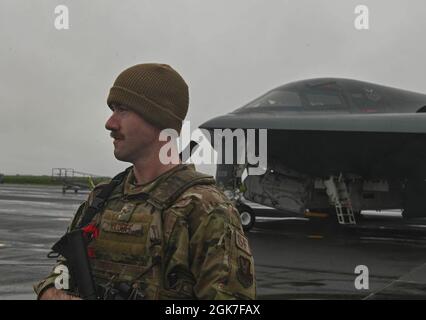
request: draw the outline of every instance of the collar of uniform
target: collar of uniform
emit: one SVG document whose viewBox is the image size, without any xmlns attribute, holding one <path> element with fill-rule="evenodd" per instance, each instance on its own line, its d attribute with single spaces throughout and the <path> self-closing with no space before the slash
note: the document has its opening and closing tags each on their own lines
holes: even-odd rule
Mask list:
<svg viewBox="0 0 426 320">
<path fill-rule="evenodd" d="M 140 185 L 135 185 L 135 178 L 133 168 L 130 170 L 124 182 L 123 194 L 126 196 L 130 195 L 134 195 L 144 193 L 149 193 L 156 188 L 156 186 L 171 176 L 175 173 L 185 168 L 187 168 L 195 170 L 195 166 L 192 164 L 179 164 L 173 168 L 163 173 L 153 180 L 147 183 Z"/>
</svg>

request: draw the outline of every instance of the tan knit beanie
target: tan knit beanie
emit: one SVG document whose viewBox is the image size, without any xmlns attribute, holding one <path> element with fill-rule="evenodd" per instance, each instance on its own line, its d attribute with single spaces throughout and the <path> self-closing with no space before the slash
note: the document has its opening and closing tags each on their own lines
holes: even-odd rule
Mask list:
<svg viewBox="0 0 426 320">
<path fill-rule="evenodd" d="M 149 122 L 160 129 L 171 128 L 180 132 L 182 126 L 182 122 L 187 114 L 189 100 L 188 87 L 183 78 L 170 66 L 165 64 L 148 63 L 133 66 L 125 70 L 119 75 L 115 81 L 107 99 L 107 104 L 111 108 L 112 104 L 116 104 L 125 106 L 136 112 Z"/>
</svg>

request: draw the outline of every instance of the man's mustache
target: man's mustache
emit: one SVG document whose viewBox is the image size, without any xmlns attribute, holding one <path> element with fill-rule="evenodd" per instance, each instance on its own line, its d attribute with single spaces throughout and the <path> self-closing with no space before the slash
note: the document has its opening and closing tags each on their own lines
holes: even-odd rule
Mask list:
<svg viewBox="0 0 426 320">
<path fill-rule="evenodd" d="M 115 139 L 124 139 L 124 136 L 115 131 L 111 131 L 110 136 Z"/>
</svg>

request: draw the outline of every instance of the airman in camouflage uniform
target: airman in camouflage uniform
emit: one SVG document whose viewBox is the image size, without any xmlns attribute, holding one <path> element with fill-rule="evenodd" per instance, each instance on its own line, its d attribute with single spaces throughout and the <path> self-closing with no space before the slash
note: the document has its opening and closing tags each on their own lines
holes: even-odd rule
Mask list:
<svg viewBox="0 0 426 320">
<path fill-rule="evenodd" d="M 127 169 L 121 182 L 114 187 L 103 207 L 85 226 L 80 225 L 90 206 L 106 185 L 98 185 L 89 196 L 88 200 L 80 206 L 70 226 L 68 231 L 81 227 L 91 238 L 88 249 L 93 276 L 101 298 L 110 299 L 108 288 L 116 287 L 121 283 L 127 284 L 133 289 L 127 299 L 255 299 L 255 279 L 253 259 L 247 239 L 242 229 L 238 213 L 234 206 L 216 186 L 212 177 L 196 172 L 193 165 L 178 164 L 167 170 L 162 170 L 153 180 L 143 183 L 138 182 L 137 171 L 138 161 L 133 160 L 134 166 Z M 120 75 L 113 87 L 124 87 L 123 82 L 118 84 L 119 80 L 129 70 L 135 71 L 131 75 L 133 86 L 136 81 L 159 83 L 148 77 L 157 72 L 159 79 L 164 80 L 164 73 L 177 73 L 167 65 L 145 64 L 129 68 Z M 66 299 L 79 294 L 72 286 L 67 295 L 62 292 L 52 291 L 58 273 L 52 272 L 49 276 L 33 287 L 39 298 L 54 298 Z M 145 114 L 138 109 L 132 107 L 132 101 L 123 97 L 113 99 L 113 88 L 108 99 L 123 105 L 126 112 L 136 112 L 145 119 Z M 129 144 L 131 134 L 124 129 L 117 129 L 122 135 L 123 140 Z M 174 123 L 168 119 L 160 119 L 179 132 L 181 123 Z M 116 144 L 115 154 L 118 160 L 122 157 L 123 146 Z M 162 95 L 167 96 L 167 86 L 163 86 Z M 162 106 L 167 105 L 167 101 L 157 99 Z M 180 122 L 186 116 L 186 111 L 179 116 Z M 134 79 L 139 72 L 144 80 Z M 157 126 L 158 118 L 149 122 Z M 154 101 L 152 88 L 149 97 Z M 124 91 L 135 91 L 126 86 Z M 58 264 L 66 263 L 62 258 Z"/>
</svg>

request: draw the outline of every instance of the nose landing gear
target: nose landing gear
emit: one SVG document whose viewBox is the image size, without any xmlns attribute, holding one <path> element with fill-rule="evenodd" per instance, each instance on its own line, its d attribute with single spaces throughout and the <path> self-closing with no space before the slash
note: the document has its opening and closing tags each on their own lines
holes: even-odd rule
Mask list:
<svg viewBox="0 0 426 320">
<path fill-rule="evenodd" d="M 255 214 L 253 210 L 249 207 L 248 206 L 243 204 L 240 204 L 236 206 L 240 214 L 240 217 L 242 225 L 244 231 L 249 231 L 254 226 L 255 222 Z"/>
</svg>

